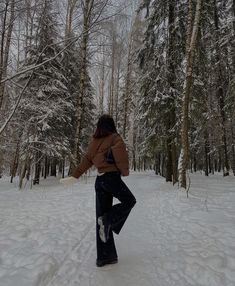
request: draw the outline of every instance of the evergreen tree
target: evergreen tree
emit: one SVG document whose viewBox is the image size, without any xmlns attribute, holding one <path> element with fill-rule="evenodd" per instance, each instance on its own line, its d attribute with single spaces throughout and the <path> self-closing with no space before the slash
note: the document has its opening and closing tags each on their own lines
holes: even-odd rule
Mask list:
<svg viewBox="0 0 235 286">
<path fill-rule="evenodd" d="M 32 158 L 34 163 L 35 172 L 34 179 L 34 184 L 39 183 L 40 174 L 42 165 L 43 158 L 48 162 L 47 157 L 51 157 L 57 159 L 64 156 L 69 148 L 69 141 L 64 133 L 65 127 L 71 124 L 71 119 L 70 115 L 73 109 L 72 104 L 67 100 L 69 95 L 66 85 L 67 84 L 65 76 L 63 74 L 62 57 L 58 57 L 51 61 L 43 65 L 34 72 L 31 80 L 26 91 L 19 110 L 18 115 L 26 124 L 22 126 L 24 133 L 25 146 L 24 147 L 27 151 L 27 158 Z M 26 58 L 22 64 L 22 68 L 26 68 L 34 64 L 38 64 L 54 56 L 62 48 L 56 42 L 58 39 L 56 28 L 55 14 L 53 8 L 53 0 L 44 0 L 37 12 L 38 13 L 37 24 L 37 31 L 35 31 L 33 44 L 27 49 Z M 23 84 L 28 78 L 31 73 L 24 73 L 18 83 Z M 51 172 L 55 175 L 55 171 Z"/>
<path fill-rule="evenodd" d="M 178 120 L 180 100 L 179 96 L 182 92 L 183 68 L 185 53 L 184 47 L 185 45 L 185 23 L 184 19 L 186 14 L 185 7 L 182 1 L 171 1 L 145 1 L 141 7 L 146 9 L 146 28 L 144 46 L 140 52 L 140 67 L 142 71 L 141 84 L 142 103 L 141 106 L 141 116 L 140 120 L 145 131 L 143 135 L 144 140 L 143 145 L 150 157 L 158 170 L 161 165 L 161 174 L 165 176 L 167 181 L 173 181 L 174 184 L 177 180 L 177 161 L 178 124 Z"/>
</svg>

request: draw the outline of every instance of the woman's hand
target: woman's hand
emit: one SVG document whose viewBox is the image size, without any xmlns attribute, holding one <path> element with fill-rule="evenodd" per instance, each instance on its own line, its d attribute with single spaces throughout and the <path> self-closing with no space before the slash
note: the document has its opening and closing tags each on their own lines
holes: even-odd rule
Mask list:
<svg viewBox="0 0 235 286">
<path fill-rule="evenodd" d="M 78 181 L 77 180 L 75 177 L 69 176 L 71 177 L 65 177 L 67 178 L 60 179 L 60 183 L 64 185 L 65 186 L 69 186 L 74 184 Z"/>
</svg>

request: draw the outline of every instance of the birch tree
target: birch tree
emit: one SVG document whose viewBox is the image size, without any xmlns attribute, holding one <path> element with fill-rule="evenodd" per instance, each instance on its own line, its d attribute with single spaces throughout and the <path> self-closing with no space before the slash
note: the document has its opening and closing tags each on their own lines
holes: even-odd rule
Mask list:
<svg viewBox="0 0 235 286">
<path fill-rule="evenodd" d="M 105 8 L 108 2 L 109 1 L 100 1 L 96 2 L 93 0 L 82 0 L 81 3 L 83 19 L 82 34 L 80 45 L 80 68 L 79 89 L 79 93 L 76 104 L 75 123 L 74 149 L 74 160 L 73 165 L 77 165 L 81 159 L 81 141 L 82 131 L 84 127 L 83 123 L 84 121 L 84 109 L 85 107 L 84 102 L 85 98 L 89 95 L 87 87 L 87 81 L 89 77 L 88 70 L 88 48 L 92 26 L 97 22 L 102 12 Z M 97 12 L 98 16 L 95 16 Z"/>
</svg>

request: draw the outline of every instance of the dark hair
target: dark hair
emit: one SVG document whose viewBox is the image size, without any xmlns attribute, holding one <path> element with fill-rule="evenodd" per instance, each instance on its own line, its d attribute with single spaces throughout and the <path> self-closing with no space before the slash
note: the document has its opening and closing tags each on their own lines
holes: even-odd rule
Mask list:
<svg viewBox="0 0 235 286">
<path fill-rule="evenodd" d="M 95 138 L 101 138 L 109 135 L 113 133 L 117 133 L 117 132 L 113 118 L 110 115 L 104 114 L 99 119 L 97 123 L 97 127 L 95 132 L 93 136 Z"/>
</svg>

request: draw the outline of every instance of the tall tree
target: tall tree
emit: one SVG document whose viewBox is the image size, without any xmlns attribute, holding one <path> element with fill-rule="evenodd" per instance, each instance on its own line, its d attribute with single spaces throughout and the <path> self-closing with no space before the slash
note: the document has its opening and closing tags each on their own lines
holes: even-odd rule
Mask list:
<svg viewBox="0 0 235 286">
<path fill-rule="evenodd" d="M 177 46 L 176 25 L 176 13 L 175 9 L 176 5 L 176 1 L 173 0 L 168 2 L 168 40 L 167 59 L 168 57 L 167 66 L 168 64 L 167 70 L 168 96 L 167 104 L 168 106 L 168 110 L 166 118 L 166 129 L 167 133 L 166 146 L 167 152 L 166 175 L 166 181 L 173 181 L 174 185 L 178 179 L 177 168 L 176 133 L 173 131 L 176 124 L 176 116 L 175 112 L 176 106 L 176 70 L 177 60 L 175 59 L 176 55 L 175 51 Z"/>
<path fill-rule="evenodd" d="M 62 57 L 59 57 L 38 69 L 36 74 L 34 73 L 23 98 L 18 113 L 18 117 L 28 123 L 23 126 L 24 137 L 26 148 L 29 153 L 26 157 L 34 156 L 34 185 L 39 183 L 43 160 L 44 156 L 59 157 L 68 146 L 68 139 L 64 136 L 64 127 L 70 124 L 70 113 L 72 109 L 72 105 L 66 101 L 68 93 L 66 86 L 66 79 L 62 73 L 63 69 L 61 62 Z M 42 62 L 58 53 L 60 48 L 56 42 L 58 38 L 55 19 L 54 4 L 53 0 L 44 0 L 38 12 L 38 25 L 36 29 L 32 46 L 28 49 L 27 56 L 23 63 L 23 67 L 26 68 L 37 62 Z M 30 73 L 25 73 L 20 78 L 19 83 L 22 84 L 29 78 Z"/>
<path fill-rule="evenodd" d="M 11 37 L 15 20 L 15 0 L 5 0 L 5 5 L 3 14 L 1 34 L 0 51 L 0 110 L 2 107 L 5 87 L 5 83 L 1 83 L 2 79 L 7 76 L 7 71 L 9 55 L 11 41 L 12 37 Z"/>
<path fill-rule="evenodd" d="M 143 7 L 147 7 L 147 26 L 145 34 L 144 46 L 140 52 L 140 67 L 142 71 L 141 83 L 142 81 L 141 92 L 143 97 L 140 112 L 144 115 L 140 118 L 145 129 L 144 134 L 146 150 L 149 154 L 149 148 L 151 148 L 151 155 L 153 163 L 157 167 L 161 166 L 161 174 L 165 176 L 167 181 L 173 181 L 174 184 L 177 180 L 177 162 L 178 122 L 179 96 L 181 92 L 182 78 L 182 62 L 184 61 L 185 53 L 183 49 L 185 32 L 185 5 L 180 1 L 174 1 L 145 1 Z"/>
<path fill-rule="evenodd" d="M 181 152 L 179 162 L 179 178 L 180 186 L 186 189 L 187 185 L 186 180 L 186 173 L 189 161 L 189 140 L 188 136 L 189 128 L 189 110 L 190 98 L 191 90 L 193 82 L 193 68 L 195 52 L 195 48 L 196 44 L 199 27 L 200 19 L 201 14 L 202 0 L 197 0 L 196 5 L 196 10 L 195 15 L 193 21 L 193 4 L 192 0 L 190 0 L 189 3 L 188 17 L 187 36 L 186 69 L 186 73 L 184 87 L 182 103 L 181 129 Z"/>
<path fill-rule="evenodd" d="M 74 165 L 76 165 L 80 162 L 81 158 L 81 147 L 82 131 L 84 127 L 84 116 L 85 106 L 84 102 L 85 98 L 89 96 L 89 85 L 87 85 L 89 80 L 88 69 L 88 49 L 89 39 L 91 31 L 92 26 L 96 20 L 94 16 L 94 12 L 96 7 L 94 0 L 82 0 L 81 2 L 83 19 L 83 23 L 81 40 L 80 47 L 80 67 L 79 88 L 79 92 L 76 103 L 75 124 L 74 149 Z M 102 1 L 100 9 L 102 10 L 105 4 Z"/>
</svg>

